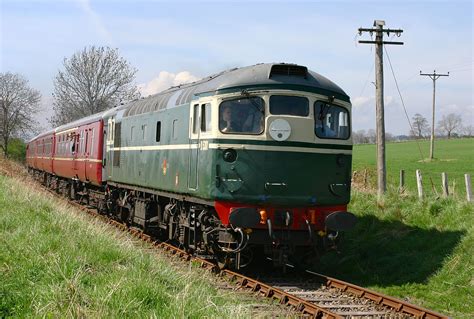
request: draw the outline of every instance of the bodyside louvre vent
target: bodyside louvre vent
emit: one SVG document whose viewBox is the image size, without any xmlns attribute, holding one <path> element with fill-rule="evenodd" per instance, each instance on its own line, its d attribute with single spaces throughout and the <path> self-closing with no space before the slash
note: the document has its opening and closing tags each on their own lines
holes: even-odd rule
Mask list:
<svg viewBox="0 0 474 319">
<path fill-rule="evenodd" d="M 270 71 L 269 78 L 271 78 L 278 75 L 283 76 L 293 76 L 307 78 L 307 74 L 308 70 L 307 67 L 294 64 L 276 64 L 272 66 Z"/>
</svg>

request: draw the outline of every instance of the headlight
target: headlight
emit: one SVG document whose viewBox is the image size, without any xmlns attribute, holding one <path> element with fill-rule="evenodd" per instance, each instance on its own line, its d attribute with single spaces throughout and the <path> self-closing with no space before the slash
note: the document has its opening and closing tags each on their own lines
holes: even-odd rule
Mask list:
<svg viewBox="0 0 474 319">
<path fill-rule="evenodd" d="M 235 161 L 237 158 L 237 152 L 233 149 L 225 149 L 223 153 L 223 157 L 224 161 L 231 163 Z"/>
</svg>

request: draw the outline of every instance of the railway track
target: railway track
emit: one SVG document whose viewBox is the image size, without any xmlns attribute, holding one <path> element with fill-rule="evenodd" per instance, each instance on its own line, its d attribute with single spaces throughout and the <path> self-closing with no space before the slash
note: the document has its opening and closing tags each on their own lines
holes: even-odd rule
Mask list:
<svg viewBox="0 0 474 319">
<path fill-rule="evenodd" d="M 236 289 L 248 290 L 259 296 L 276 300 L 279 304 L 288 306 L 299 316 L 313 318 L 418 318 L 436 319 L 448 317 L 438 313 L 409 303 L 362 287 L 320 274 L 309 271 L 301 273 L 297 276 L 291 275 L 283 277 L 270 277 L 257 273 L 249 275 L 225 269 L 221 271 L 216 264 L 208 260 L 193 256 L 183 250 L 168 243 L 157 241 L 140 230 L 126 225 L 98 213 L 95 208 L 85 206 L 75 201 L 67 200 L 71 205 L 87 213 L 93 217 L 101 220 L 131 234 L 136 237 L 149 243 L 163 252 L 184 261 L 191 261 L 198 264 L 202 268 L 213 272 Z M 61 197 L 57 193 L 45 187 L 45 189 L 56 197 Z"/>
</svg>

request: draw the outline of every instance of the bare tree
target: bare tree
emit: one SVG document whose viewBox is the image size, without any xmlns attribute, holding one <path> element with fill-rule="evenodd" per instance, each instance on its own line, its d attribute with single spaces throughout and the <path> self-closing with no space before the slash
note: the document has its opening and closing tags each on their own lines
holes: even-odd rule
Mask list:
<svg viewBox="0 0 474 319">
<path fill-rule="evenodd" d="M 410 135 L 415 137 L 418 138 L 422 138 L 430 133 L 430 127 L 428 123 L 427 119 L 417 112 L 412 118 L 412 123 L 410 131 Z"/>
<path fill-rule="evenodd" d="M 385 139 L 387 142 L 391 142 L 395 141 L 395 138 L 393 134 L 389 132 L 386 132 L 385 135 Z"/>
<path fill-rule="evenodd" d="M 0 147 L 3 151 L 4 155 L 8 157 L 8 146 L 11 138 L 22 134 L 26 134 L 34 129 L 39 124 L 34 119 L 34 115 L 40 111 L 39 103 L 41 98 L 39 91 L 33 89 L 28 86 L 28 82 L 24 77 L 19 74 L 8 73 L 0 73 L 0 130 L 1 142 Z"/>
<path fill-rule="evenodd" d="M 360 144 L 367 143 L 367 139 L 365 130 L 362 129 L 352 133 L 353 139 L 353 143 L 356 144 Z"/>
<path fill-rule="evenodd" d="M 367 132 L 367 142 L 372 144 L 376 142 L 376 131 L 373 129 L 369 129 Z"/>
<path fill-rule="evenodd" d="M 467 137 L 473 137 L 474 135 L 474 126 L 472 125 L 468 125 L 463 127 L 463 134 Z"/>
<path fill-rule="evenodd" d="M 449 137 L 450 139 L 452 133 L 456 131 L 462 127 L 462 119 L 460 115 L 452 113 L 451 113 L 446 116 L 447 115 L 443 115 L 442 119 L 438 122 L 438 126 L 440 131 L 447 134 L 449 140 Z"/>
<path fill-rule="evenodd" d="M 50 121 L 54 125 L 60 125 L 113 107 L 124 101 L 140 97 L 136 86 L 132 84 L 137 70 L 130 65 L 126 60 L 119 55 L 118 50 L 107 47 L 97 47 L 93 46 L 74 53 L 71 58 L 63 60 L 64 71 L 59 71 L 54 80 L 54 114 Z"/>
</svg>

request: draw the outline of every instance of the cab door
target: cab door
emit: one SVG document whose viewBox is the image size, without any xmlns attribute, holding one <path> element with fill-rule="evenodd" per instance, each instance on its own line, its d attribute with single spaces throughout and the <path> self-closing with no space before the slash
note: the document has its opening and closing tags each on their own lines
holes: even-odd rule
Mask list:
<svg viewBox="0 0 474 319">
<path fill-rule="evenodd" d="M 212 127 L 212 113 L 210 101 L 200 101 L 200 103 L 193 103 L 190 130 L 190 150 L 188 183 L 189 189 L 196 190 L 199 188 L 199 184 L 205 185 L 209 182 L 205 176 L 211 172 L 205 171 L 200 177 L 198 173 L 203 171 L 207 159 L 202 157 L 206 155 L 208 148 L 208 140 L 210 136 Z"/>
</svg>

